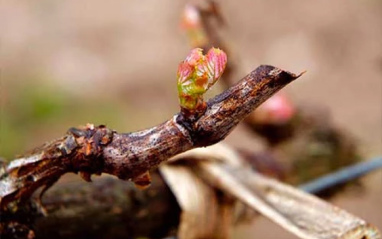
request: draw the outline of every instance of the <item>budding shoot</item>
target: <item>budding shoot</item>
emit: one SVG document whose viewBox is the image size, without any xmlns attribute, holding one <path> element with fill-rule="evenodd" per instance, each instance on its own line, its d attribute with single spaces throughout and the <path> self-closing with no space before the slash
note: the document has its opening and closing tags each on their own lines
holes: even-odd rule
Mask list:
<svg viewBox="0 0 382 239">
<path fill-rule="evenodd" d="M 203 99 L 203 95 L 222 75 L 226 66 L 227 60 L 227 56 L 225 52 L 216 48 L 211 48 L 204 56 L 201 48 L 194 48 L 184 61 L 179 64 L 177 75 L 177 82 L 178 92 L 181 109 L 191 113 L 203 112 L 206 108 L 206 104 Z"/>
</svg>

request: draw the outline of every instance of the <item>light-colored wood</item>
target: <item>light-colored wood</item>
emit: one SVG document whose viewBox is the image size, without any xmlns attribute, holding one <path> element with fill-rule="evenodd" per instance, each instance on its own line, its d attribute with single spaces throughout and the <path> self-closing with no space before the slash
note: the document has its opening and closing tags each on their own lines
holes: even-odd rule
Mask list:
<svg viewBox="0 0 382 239">
<path fill-rule="evenodd" d="M 229 152 L 228 146 L 216 145 L 202 149 L 195 149 L 179 155 L 172 160 L 184 160 L 193 161 L 190 168 L 208 184 L 212 187 L 219 189 L 225 193 L 234 197 L 241 202 L 249 206 L 290 232 L 303 239 L 380 239 L 381 237 L 378 230 L 363 220 L 333 205 L 305 192 L 285 184 L 261 175 L 249 168 L 240 157 L 233 152 Z"/>
</svg>

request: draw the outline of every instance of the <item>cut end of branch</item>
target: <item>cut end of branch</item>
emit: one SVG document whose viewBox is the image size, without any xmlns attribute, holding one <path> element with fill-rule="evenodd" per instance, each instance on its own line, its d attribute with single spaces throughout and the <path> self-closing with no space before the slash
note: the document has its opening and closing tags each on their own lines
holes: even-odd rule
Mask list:
<svg viewBox="0 0 382 239">
<path fill-rule="evenodd" d="M 303 71 L 299 74 L 295 77 L 298 78 L 308 72 L 306 71 L 308 70 L 305 70 Z"/>
</svg>

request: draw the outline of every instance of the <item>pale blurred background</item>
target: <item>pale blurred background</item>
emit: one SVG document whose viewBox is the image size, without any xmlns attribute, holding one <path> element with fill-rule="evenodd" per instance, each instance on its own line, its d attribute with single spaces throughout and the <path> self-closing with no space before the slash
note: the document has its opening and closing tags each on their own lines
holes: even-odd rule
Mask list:
<svg viewBox="0 0 382 239">
<path fill-rule="evenodd" d="M 120 132 L 128 132 L 155 125 L 165 120 L 178 111 L 177 93 L 175 84 L 177 64 L 185 57 L 190 49 L 187 37 L 180 29 L 180 17 L 187 1 L 164 0 L 128 1 L 62 1 L 43 0 L 39 1 L 1 1 L 0 6 L 0 104 L 0 156 L 9 159 L 49 140 L 60 136 L 70 127 L 88 123 L 105 124 Z M 382 154 L 382 1 L 377 0 L 289 1 L 278 0 L 258 1 L 251 0 L 235 1 L 219 1 L 227 25 L 224 30 L 226 41 L 234 54 L 240 58 L 240 64 L 247 73 L 261 64 L 270 64 L 297 73 L 307 70 L 305 75 L 285 89 L 296 102 L 310 102 L 328 107 L 335 123 L 355 137 L 365 158 Z M 365 179 L 367 190 L 361 194 L 347 191 L 331 201 L 382 228 L 382 173 L 378 171 Z M 252 225 L 240 226 L 234 233 L 234 238 L 244 238 L 256 235 L 260 238 L 295 238 L 264 219 L 257 219 Z M 250 137 L 234 131 L 227 140 L 240 137 Z M 215 92 L 222 90 L 217 86 Z"/>
</svg>

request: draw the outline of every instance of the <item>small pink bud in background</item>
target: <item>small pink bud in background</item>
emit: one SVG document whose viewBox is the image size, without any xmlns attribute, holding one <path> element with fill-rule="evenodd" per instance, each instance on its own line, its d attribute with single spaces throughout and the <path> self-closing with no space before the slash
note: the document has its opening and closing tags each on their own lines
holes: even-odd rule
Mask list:
<svg viewBox="0 0 382 239">
<path fill-rule="evenodd" d="M 191 45 L 195 47 L 199 47 L 208 43 L 209 41 L 202 22 L 202 18 L 200 14 L 200 10 L 194 5 L 190 4 L 187 4 L 184 10 L 181 22 L 181 26 L 183 30 L 185 30 L 191 42 Z"/>
<path fill-rule="evenodd" d="M 286 95 L 282 93 L 278 93 L 263 103 L 259 108 L 254 111 L 253 119 L 254 119 L 256 123 L 265 124 L 272 124 L 279 125 L 287 123 L 292 119 L 296 112 L 296 108 L 295 107 Z"/>
</svg>

